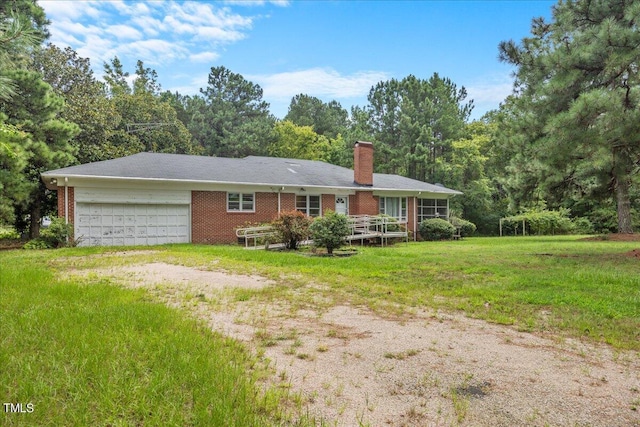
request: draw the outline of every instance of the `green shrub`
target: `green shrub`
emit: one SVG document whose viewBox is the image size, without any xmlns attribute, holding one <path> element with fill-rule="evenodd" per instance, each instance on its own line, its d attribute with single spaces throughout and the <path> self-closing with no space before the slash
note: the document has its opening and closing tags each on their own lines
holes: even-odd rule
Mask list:
<svg viewBox="0 0 640 427">
<path fill-rule="evenodd" d="M 461 237 L 467 237 L 471 236 L 475 233 L 476 229 L 476 225 L 470 221 L 460 218 L 454 217 L 450 218 L 452 226 L 453 224 L 455 228 L 460 227 Z"/>
<path fill-rule="evenodd" d="M 598 234 L 607 233 L 613 233 L 617 232 L 617 213 L 615 208 L 609 208 L 604 207 L 595 209 L 588 213 L 588 217 L 594 227 L 594 232 Z"/>
<path fill-rule="evenodd" d="M 594 226 L 592 222 L 587 218 L 583 217 L 579 217 L 572 220 L 574 226 L 574 230 L 573 230 L 575 234 L 594 234 Z"/>
<path fill-rule="evenodd" d="M 542 235 L 569 234 L 574 231 L 574 224 L 569 217 L 570 209 L 561 208 L 558 210 L 548 210 L 544 207 L 530 209 L 519 215 L 502 219 L 506 223 L 510 223 L 516 226 L 520 224 L 524 221 L 529 230 L 530 234 Z"/>
<path fill-rule="evenodd" d="M 299 211 L 298 210 L 282 212 L 279 217 L 272 222 L 272 226 L 276 229 L 279 241 L 284 242 L 287 249 L 297 250 L 299 242 L 306 240 L 310 237 L 310 229 L 309 229 L 312 219 Z"/>
<path fill-rule="evenodd" d="M 430 241 L 439 240 L 445 240 L 452 239 L 456 229 L 452 224 L 445 220 L 437 218 L 423 220 L 419 226 L 419 232 L 422 239 Z"/>
<path fill-rule="evenodd" d="M 13 228 L 4 228 L 0 226 L 0 240 L 16 240 L 20 239 L 20 236 L 18 232 Z"/>
<path fill-rule="evenodd" d="M 66 224 L 64 218 L 53 217 L 50 226 L 41 230 L 39 237 L 28 242 L 24 247 L 26 249 L 43 249 L 58 248 L 68 246 L 74 246 L 75 244 L 72 238 L 73 231 L 73 227 L 72 223 Z"/>
<path fill-rule="evenodd" d="M 334 249 L 337 249 L 345 243 L 345 237 L 349 235 L 350 231 L 347 216 L 328 210 L 323 217 L 315 219 L 310 226 L 311 237 L 314 241 L 314 246 L 326 247 L 328 253 L 332 254 Z"/>
<path fill-rule="evenodd" d="M 33 239 L 26 243 L 23 247 L 24 249 L 33 250 L 47 249 L 51 249 L 51 246 L 43 239 L 39 237 L 40 238 Z"/>
<path fill-rule="evenodd" d="M 52 248 L 57 248 L 67 246 L 72 243 L 73 229 L 73 224 L 69 223 L 65 225 L 65 218 L 53 217 L 50 226 L 42 230 L 41 229 L 40 237 Z"/>
<path fill-rule="evenodd" d="M 397 232 L 402 231 L 400 225 L 397 220 L 393 217 L 389 215 L 384 214 L 380 214 L 379 217 L 390 219 L 388 223 L 387 221 L 387 226 L 386 231 L 389 232 Z"/>
</svg>

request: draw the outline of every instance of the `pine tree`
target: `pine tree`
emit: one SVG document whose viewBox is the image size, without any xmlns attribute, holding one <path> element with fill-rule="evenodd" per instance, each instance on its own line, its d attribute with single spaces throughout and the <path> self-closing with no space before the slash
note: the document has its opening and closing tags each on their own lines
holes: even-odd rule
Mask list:
<svg viewBox="0 0 640 427">
<path fill-rule="evenodd" d="M 542 164 L 541 178 L 547 187 L 560 191 L 569 192 L 587 177 L 598 180 L 604 175 L 609 193 L 617 202 L 618 232 L 633 233 L 631 214 L 630 192 L 634 176 L 640 167 L 640 32 L 636 29 L 640 23 L 640 3 L 626 0 L 570 0 L 560 2 L 554 7 L 551 23 L 539 18 L 533 20 L 531 35 L 517 44 L 512 41 L 500 43 L 501 59 L 517 66 L 515 95 L 512 106 L 520 117 L 534 116 L 534 120 L 520 120 L 519 133 L 528 136 L 532 149 L 533 160 Z"/>
<path fill-rule="evenodd" d="M 20 231 L 28 226 L 31 239 L 38 236 L 41 216 L 46 206 L 48 194 L 40 178 L 40 173 L 72 164 L 75 160 L 73 147 L 69 141 L 80 131 L 77 126 L 60 118 L 59 114 L 64 105 L 63 98 L 55 94 L 50 85 L 44 82 L 38 73 L 24 70 L 17 70 L 6 73 L 17 86 L 16 94 L 10 102 L 0 100 L 0 113 L 6 117 L 6 123 L 25 133 L 21 138 L 26 166 L 19 172 L 24 184 L 22 188 L 23 194 L 15 195 L 13 200 L 16 211 L 16 226 Z"/>
</svg>

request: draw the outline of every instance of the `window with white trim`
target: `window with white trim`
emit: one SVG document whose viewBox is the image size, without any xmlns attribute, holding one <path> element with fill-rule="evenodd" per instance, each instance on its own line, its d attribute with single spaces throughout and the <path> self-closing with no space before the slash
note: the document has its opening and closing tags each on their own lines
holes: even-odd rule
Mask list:
<svg viewBox="0 0 640 427">
<path fill-rule="evenodd" d="M 418 199 L 417 208 L 417 217 L 419 223 L 426 219 L 439 218 L 447 220 L 449 216 L 448 211 L 448 199 Z"/>
<path fill-rule="evenodd" d="M 227 211 L 232 212 L 255 212 L 255 206 L 254 202 L 255 198 L 255 193 L 237 193 L 227 192 Z"/>
<path fill-rule="evenodd" d="M 407 197 L 379 197 L 379 213 L 387 215 L 395 218 L 402 222 L 407 222 Z"/>
<path fill-rule="evenodd" d="M 296 210 L 297 210 L 311 217 L 317 217 L 321 215 L 321 196 L 317 195 L 296 195 Z"/>
</svg>

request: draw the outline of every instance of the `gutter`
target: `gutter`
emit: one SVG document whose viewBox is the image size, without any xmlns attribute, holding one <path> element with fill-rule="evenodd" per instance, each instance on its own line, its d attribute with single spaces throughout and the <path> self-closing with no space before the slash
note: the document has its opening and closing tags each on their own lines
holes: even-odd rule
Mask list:
<svg viewBox="0 0 640 427">
<path fill-rule="evenodd" d="M 89 179 L 98 179 L 120 181 L 141 181 L 183 183 L 208 184 L 229 185 L 237 185 L 275 187 L 290 187 L 303 186 L 306 188 L 325 188 L 345 190 L 350 190 L 385 191 L 419 192 L 423 191 L 435 194 L 459 195 L 464 194 L 456 190 L 446 189 L 450 191 L 436 191 L 428 190 L 392 188 L 368 186 L 367 187 L 355 186 L 336 186 L 318 185 L 296 184 L 297 183 L 282 184 L 251 182 L 218 181 L 204 180 L 178 179 L 156 178 L 134 177 L 102 176 L 96 175 L 71 175 L 67 177 Z M 49 186 L 46 179 L 58 177 L 59 175 L 43 173 L 41 177 L 49 189 Z"/>
</svg>

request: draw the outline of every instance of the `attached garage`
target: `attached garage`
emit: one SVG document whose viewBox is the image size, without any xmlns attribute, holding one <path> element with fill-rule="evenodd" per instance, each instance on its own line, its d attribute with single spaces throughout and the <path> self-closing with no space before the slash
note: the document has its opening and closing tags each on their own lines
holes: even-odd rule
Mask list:
<svg viewBox="0 0 640 427">
<path fill-rule="evenodd" d="M 190 191 L 146 190 L 136 189 L 118 190 L 103 188 L 78 188 L 75 195 L 75 208 L 74 235 L 80 239 L 79 246 L 147 245 L 174 243 L 190 243 Z"/>
</svg>

